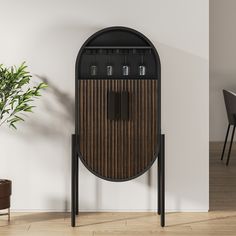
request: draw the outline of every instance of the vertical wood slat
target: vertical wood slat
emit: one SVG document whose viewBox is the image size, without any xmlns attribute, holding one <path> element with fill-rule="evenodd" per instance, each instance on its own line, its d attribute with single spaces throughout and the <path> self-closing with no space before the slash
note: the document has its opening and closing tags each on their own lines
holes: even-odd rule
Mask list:
<svg viewBox="0 0 236 236">
<path fill-rule="evenodd" d="M 128 129 L 129 121 L 124 120 L 123 122 L 124 132 L 124 138 L 123 147 L 124 145 L 123 152 L 123 159 L 122 172 L 123 176 L 122 174 L 123 177 L 125 172 L 127 176 L 127 164 L 129 161 L 129 144 L 130 146 L 128 135 Z M 122 86 L 121 91 L 124 91 L 129 92 L 128 87 L 128 81 L 126 80 L 124 81 L 123 82 L 123 88 Z M 130 101 L 127 102 L 130 103 Z M 126 149 L 125 147 L 126 145 Z M 128 99 L 129 101 L 129 98 Z"/>
<path fill-rule="evenodd" d="M 137 172 L 141 171 L 140 170 L 141 164 L 141 158 L 140 158 L 142 150 L 141 148 L 142 148 L 140 140 L 141 132 L 142 131 L 140 126 L 141 124 L 141 111 L 140 113 L 141 107 L 140 108 L 141 104 L 141 98 L 140 100 L 141 92 L 140 93 L 141 88 L 140 83 L 137 82 L 137 98 L 136 96 L 137 104 L 137 117 L 135 118 L 137 123 L 137 147 L 136 147 L 138 151 L 137 156 L 138 161 L 137 164 L 138 164 L 137 167 Z"/>
<path fill-rule="evenodd" d="M 97 115 L 96 113 L 97 119 L 96 118 L 97 122 L 97 157 L 98 155 L 97 159 L 100 161 L 97 162 L 97 166 L 98 172 L 101 172 L 101 163 L 105 162 L 103 161 L 101 162 L 102 159 L 103 160 L 101 156 L 101 133 L 102 135 L 101 128 L 101 119 L 102 115 L 101 110 L 102 103 L 100 98 L 101 94 L 100 92 L 101 88 L 100 87 L 101 84 L 98 80 L 97 82 L 96 91 L 97 99 L 96 103 L 97 107 Z"/>
<path fill-rule="evenodd" d="M 133 81 L 134 87 L 134 116 L 133 114 L 134 129 L 132 131 L 134 134 L 134 143 L 133 147 L 134 157 L 134 173 L 137 173 L 138 171 L 138 148 L 139 150 L 138 141 L 138 125 L 137 121 L 138 113 L 138 84 Z"/>
<path fill-rule="evenodd" d="M 79 80 L 79 120 L 80 150 L 83 161 L 87 167 L 99 176 L 104 177 L 111 180 L 128 179 L 137 175 L 146 169 L 154 159 L 154 152 L 156 151 L 157 139 L 157 80 Z M 117 92 L 128 91 L 129 95 L 129 121 L 120 120 L 112 121 L 107 119 L 107 92 L 112 90 Z"/>
<path fill-rule="evenodd" d="M 135 163 L 135 159 L 134 161 L 135 155 L 134 149 L 135 143 L 135 125 L 134 121 L 135 113 L 135 94 L 135 85 L 134 81 L 131 81 L 131 104 L 130 102 L 131 108 L 131 113 L 130 120 L 131 118 L 130 125 L 131 139 L 131 143 L 130 147 L 132 155 L 130 157 L 130 169 L 129 167 L 130 172 L 130 176 L 136 175 L 135 174 L 135 168 L 136 170 Z"/>
<path fill-rule="evenodd" d="M 148 149 L 147 142 L 147 116 L 146 118 L 147 110 L 147 93 L 146 88 L 147 84 L 147 80 L 145 80 L 144 82 L 143 80 L 142 89 L 144 96 L 143 95 L 142 111 L 143 115 L 143 119 L 142 123 L 143 121 L 142 127 L 143 125 L 143 139 L 142 137 L 143 143 L 143 155 L 142 160 L 143 166 L 146 166 L 147 150 Z"/>
<path fill-rule="evenodd" d="M 109 142 L 107 147 L 105 147 L 109 150 L 108 159 L 110 174 L 109 173 L 110 178 L 114 178 L 113 175 L 113 169 L 114 163 L 113 165 L 114 161 L 113 160 L 114 156 L 112 150 L 113 150 L 112 139 L 113 135 L 111 134 L 113 134 L 112 127 L 112 121 L 110 120 L 106 121 L 108 122 L 108 128 Z M 112 85 L 109 80 L 108 83 L 108 91 L 112 91 L 113 90 Z M 106 101 L 107 103 L 107 100 Z"/>
<path fill-rule="evenodd" d="M 116 164 L 115 153 L 115 144 L 116 146 L 115 141 L 115 122 L 113 119 L 111 122 L 112 129 L 111 134 L 112 143 L 111 147 L 107 147 L 110 148 L 111 148 L 112 152 L 111 156 L 112 160 L 111 166 L 112 168 L 112 178 L 115 179 L 115 168 Z M 115 91 L 115 86 L 114 81 L 111 81 L 111 85 L 112 91 Z"/>
<path fill-rule="evenodd" d="M 85 123 L 84 122 L 84 118 L 83 120 L 84 114 L 84 108 L 83 104 L 84 106 L 83 97 L 81 95 L 83 94 L 84 86 L 84 81 L 81 81 L 79 89 L 79 93 L 80 109 L 82 113 L 81 116 L 81 122 L 79 124 L 79 128 L 81 137 L 85 137 L 84 133 L 84 129 L 82 129 L 81 124 Z M 85 143 L 84 142 L 80 142 L 79 145 L 79 146 L 81 153 L 84 153 L 85 155 L 84 145 Z"/>
<path fill-rule="evenodd" d="M 122 120 L 119 122 L 122 124 L 118 125 L 118 131 L 117 136 L 118 134 L 118 140 L 117 144 L 119 152 L 119 154 L 118 158 L 120 159 L 118 171 L 118 176 L 124 176 L 124 169 L 126 169 L 126 162 L 124 162 L 124 144 L 124 139 L 125 137 L 123 133 L 124 121 Z M 121 92 L 123 87 L 123 81 L 120 81 L 118 84 L 118 92 Z"/>
<path fill-rule="evenodd" d="M 152 157 L 150 157 L 152 153 L 151 152 L 151 146 L 152 148 L 151 141 L 151 126 L 152 128 L 151 122 L 147 122 L 147 150 L 146 165 L 149 163 L 149 159 Z M 151 116 L 150 112 L 151 108 L 150 110 L 151 104 L 151 96 L 147 96 L 147 107 L 146 109 L 147 113 L 146 115 L 147 119 Z M 152 84 L 150 80 L 148 80 L 147 83 L 147 92 L 145 93 L 150 94 L 151 94 L 151 92 L 150 88 Z"/>
<path fill-rule="evenodd" d="M 107 115 L 107 104 L 106 100 L 107 96 L 106 91 L 108 91 L 108 89 L 107 85 L 108 83 L 106 79 L 104 82 L 104 87 L 101 89 L 104 89 L 103 94 L 104 102 L 104 106 L 105 110 L 103 110 L 104 114 L 104 123 L 103 123 L 105 128 L 104 133 L 105 131 L 105 143 L 103 143 L 105 155 L 104 154 L 105 160 L 104 159 L 105 164 L 104 162 L 105 168 L 105 177 L 109 178 L 108 171 L 108 147 L 107 149 L 108 145 L 108 130 L 107 126 L 108 128 Z"/>
<path fill-rule="evenodd" d="M 92 152 L 92 156 L 94 165 L 94 169 L 98 171 L 97 167 L 97 163 L 99 156 L 98 158 L 97 148 L 97 144 L 96 142 L 98 138 L 96 137 L 97 125 L 96 118 L 97 108 L 96 104 L 97 100 L 96 93 L 96 82 L 98 81 L 93 81 L 92 85 L 93 91 L 93 99 L 91 100 L 92 104 L 93 113 L 92 111 L 93 117 L 92 115 L 93 125 L 92 134 L 93 144 L 91 148 Z"/>
<path fill-rule="evenodd" d="M 125 165 L 124 176 L 131 176 L 131 167 L 130 169 L 131 163 L 131 155 L 132 145 L 131 147 L 132 141 L 131 143 L 132 137 L 131 133 L 132 119 L 132 101 L 133 93 L 131 85 L 131 81 L 129 80 L 128 79 L 127 86 L 127 90 L 129 93 L 129 120 L 127 126 L 127 136 L 128 142 L 127 140 L 128 146 L 128 154 L 127 160 Z M 128 167 L 130 168 L 127 168 Z"/>
<path fill-rule="evenodd" d="M 112 122 L 114 123 L 114 152 L 115 158 L 114 173 L 114 178 L 117 179 L 118 177 L 119 172 L 118 163 L 118 137 L 117 133 L 118 123 L 117 121 Z M 114 82 L 114 87 L 115 85 L 114 89 L 117 93 L 118 91 L 118 82 L 116 79 Z M 120 122 L 119 123 L 120 125 Z"/>
</svg>

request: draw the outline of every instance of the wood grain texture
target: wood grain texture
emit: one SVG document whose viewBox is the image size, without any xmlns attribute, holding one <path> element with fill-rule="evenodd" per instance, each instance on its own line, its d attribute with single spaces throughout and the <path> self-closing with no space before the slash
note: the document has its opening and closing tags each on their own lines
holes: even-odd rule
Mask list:
<svg viewBox="0 0 236 236">
<path fill-rule="evenodd" d="M 157 150 L 158 140 L 157 114 L 158 94 L 157 86 L 158 80 L 79 80 L 78 86 L 79 96 L 78 110 L 79 114 L 79 145 L 82 161 L 88 169 L 98 176 L 110 180 L 128 180 L 144 172 L 148 169 L 155 159 L 155 151 Z M 108 103 L 108 91 L 120 93 L 125 90 L 129 95 L 129 107 L 128 105 L 129 120 L 124 120 L 121 119 L 115 120 L 108 119 L 107 105 Z"/>
<path fill-rule="evenodd" d="M 210 196 L 210 210 L 234 211 L 236 211 L 236 153 L 236 143 L 233 144 L 229 166 L 226 166 L 226 162 L 229 145 L 229 143 L 227 143 L 225 155 L 223 161 L 220 160 L 223 147 L 223 142 L 217 142 L 215 143 L 210 143 L 210 193 L 209 198 Z"/>
<path fill-rule="evenodd" d="M 80 213 L 76 223 L 77 227 L 73 228 L 70 225 L 70 213 L 13 213 L 10 224 L 7 222 L 7 216 L 0 217 L 0 236 L 68 236 L 72 235 L 85 236 L 94 236 L 98 235 L 103 236 L 152 236 L 156 235 L 175 236 L 224 236 L 228 235 L 235 236 L 236 228 L 236 222 L 235 211 L 217 211 L 219 212 L 199 213 L 167 213 L 167 227 L 161 228 L 158 214 L 145 212 L 141 213 L 120 213 L 116 212 L 96 213 Z"/>
</svg>

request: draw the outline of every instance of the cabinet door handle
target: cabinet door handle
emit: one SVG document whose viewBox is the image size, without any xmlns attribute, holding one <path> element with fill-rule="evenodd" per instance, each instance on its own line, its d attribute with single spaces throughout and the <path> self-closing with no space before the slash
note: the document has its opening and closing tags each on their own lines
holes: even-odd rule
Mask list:
<svg viewBox="0 0 236 236">
<path fill-rule="evenodd" d="M 108 91 L 108 95 L 107 100 L 108 101 L 107 108 L 108 106 L 107 114 L 107 118 L 110 120 L 129 120 L 129 94 L 127 91 L 123 91 L 119 93 L 117 92 L 112 91 Z"/>
<path fill-rule="evenodd" d="M 107 106 L 108 110 L 107 111 L 107 118 L 110 120 L 119 120 L 120 118 L 120 94 L 116 92 L 110 91 L 108 91 L 107 99 L 108 103 Z"/>
<path fill-rule="evenodd" d="M 121 117 L 120 115 L 121 120 L 129 120 L 129 93 L 126 91 L 122 91 L 121 94 Z"/>
</svg>

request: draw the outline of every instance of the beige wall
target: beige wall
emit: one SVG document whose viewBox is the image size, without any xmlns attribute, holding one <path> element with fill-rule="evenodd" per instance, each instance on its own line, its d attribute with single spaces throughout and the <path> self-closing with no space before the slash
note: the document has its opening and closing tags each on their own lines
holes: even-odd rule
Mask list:
<svg viewBox="0 0 236 236">
<path fill-rule="evenodd" d="M 224 139 L 227 127 L 227 122 L 228 122 L 223 98 L 222 89 L 229 89 L 236 92 L 236 0 L 210 0 L 210 141 L 223 141 Z"/>
<path fill-rule="evenodd" d="M 122 0 L 118 1 L 104 0 L 19 0 L 0 0 L 1 13 L 0 18 L 0 62 L 10 65 L 19 63 L 26 59 L 32 73 L 47 77 L 50 83 L 50 87 L 32 116 L 26 122 L 21 124 L 17 132 L 6 129 L 0 131 L 0 142 L 1 146 L 0 161 L 0 177 L 13 179 L 13 187 L 12 208 L 18 210 L 25 210 L 29 211 L 38 210 L 58 211 L 70 208 L 70 136 L 73 131 L 74 77 L 74 69 L 76 56 L 83 42 L 93 33 L 105 27 L 116 25 L 121 25 L 134 28 L 145 34 L 155 45 L 160 55 L 162 67 L 162 130 L 166 135 L 166 208 L 170 211 L 207 211 L 209 188 L 208 184 L 209 172 L 208 164 L 209 120 L 209 13 L 208 0 Z M 96 178 L 81 165 L 80 170 L 80 206 L 83 210 L 98 211 L 112 210 L 117 211 L 143 211 L 156 209 L 156 170 L 156 163 L 149 172 L 134 180 L 124 183 L 112 183 Z"/>
</svg>

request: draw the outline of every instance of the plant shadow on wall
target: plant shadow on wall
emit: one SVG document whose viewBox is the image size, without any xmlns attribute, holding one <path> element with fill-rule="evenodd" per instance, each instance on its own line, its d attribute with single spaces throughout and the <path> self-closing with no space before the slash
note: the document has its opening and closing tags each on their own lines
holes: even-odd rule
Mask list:
<svg viewBox="0 0 236 236">
<path fill-rule="evenodd" d="M 40 119 L 34 119 L 28 122 L 27 123 L 27 130 L 26 137 L 31 132 L 36 132 L 44 136 L 58 138 L 56 139 L 63 138 L 68 132 L 68 130 L 71 130 L 74 125 L 74 98 L 67 93 L 61 90 L 54 84 L 45 76 L 39 75 L 34 75 L 42 81 L 48 84 L 48 91 L 47 98 L 42 100 L 42 108 L 46 118 Z M 46 119 L 46 121 L 43 120 Z"/>
<path fill-rule="evenodd" d="M 42 75 L 34 74 L 35 76 L 48 85 L 47 92 L 44 99 L 41 100 L 40 116 L 35 118 L 28 121 L 24 131 L 23 130 L 22 136 L 27 140 L 34 135 L 35 138 L 35 133 L 37 133 L 36 138 L 42 138 L 48 140 L 48 142 L 52 142 L 52 146 L 58 147 L 59 144 L 60 150 L 64 152 L 60 154 L 64 159 L 65 156 L 64 167 L 66 170 L 66 180 L 63 189 L 66 189 L 63 191 L 69 192 L 70 182 L 69 183 L 70 175 L 69 167 L 70 163 L 70 140 L 74 124 L 74 98 L 70 94 L 59 88 L 46 76 Z M 55 195 L 52 195 L 47 201 L 52 209 L 56 209 L 63 206 L 63 211 L 68 211 L 69 207 L 69 202 L 68 197 L 62 198 Z M 38 162 L 44 170 L 52 171 L 45 166 L 45 162 Z M 32 158 L 38 158 L 37 154 L 36 157 L 30 157 Z M 35 216 L 35 220 L 37 220 L 37 216 Z M 54 159 L 52 158 L 50 161 Z M 59 166 L 56 168 L 60 168 Z"/>
<path fill-rule="evenodd" d="M 37 74 L 35 75 L 43 81 L 43 82 L 48 84 L 50 89 L 51 89 L 52 93 L 56 99 L 59 105 L 60 104 L 63 109 L 64 113 L 60 115 L 63 115 L 65 121 L 66 120 L 70 122 L 70 123 L 74 124 L 74 119 L 75 115 L 74 108 L 74 99 L 72 96 L 65 92 L 61 90 L 57 87 L 45 76 L 37 75 Z M 49 105 L 48 109 L 52 108 Z"/>
</svg>

